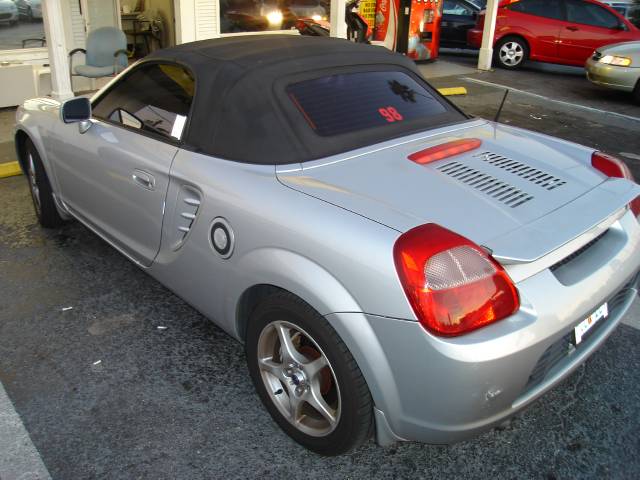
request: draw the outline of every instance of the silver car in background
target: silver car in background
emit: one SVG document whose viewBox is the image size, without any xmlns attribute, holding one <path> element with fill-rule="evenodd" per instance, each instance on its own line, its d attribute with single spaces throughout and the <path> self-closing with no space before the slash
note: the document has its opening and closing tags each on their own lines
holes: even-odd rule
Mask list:
<svg viewBox="0 0 640 480">
<path fill-rule="evenodd" d="M 18 9 L 20 17 L 26 18 L 28 21 L 41 20 L 42 18 L 42 0 L 15 0 L 16 5 Z"/>
<path fill-rule="evenodd" d="M 640 104 L 640 41 L 620 43 L 598 48 L 585 64 L 586 73 L 588 80 L 595 84 L 606 88 L 628 92 L 632 94 L 635 101 Z"/>
<path fill-rule="evenodd" d="M 409 59 L 386 49 L 337 39 L 284 35 L 264 35 L 203 41 L 158 51 L 123 72 L 90 100 L 78 97 L 62 103 L 48 98 L 28 100 L 17 111 L 16 147 L 41 225 L 52 228 L 76 218 L 246 346 L 248 370 L 261 400 L 278 425 L 299 443 L 320 454 L 337 455 L 357 447 L 373 434 L 381 445 L 407 440 L 444 444 L 460 441 L 507 420 L 560 382 L 588 358 L 614 330 L 637 295 L 640 260 L 640 190 L 618 158 L 559 139 L 465 115 L 432 88 Z"/>
<path fill-rule="evenodd" d="M 0 0 L 0 25 L 4 25 L 8 24 L 13 25 L 17 24 L 19 19 L 18 10 L 16 5 L 13 0 Z"/>
</svg>

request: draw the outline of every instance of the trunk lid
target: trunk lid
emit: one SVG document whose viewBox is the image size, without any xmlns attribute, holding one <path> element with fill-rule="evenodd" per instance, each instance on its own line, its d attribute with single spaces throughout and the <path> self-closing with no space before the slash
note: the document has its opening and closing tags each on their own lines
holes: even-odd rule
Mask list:
<svg viewBox="0 0 640 480">
<path fill-rule="evenodd" d="M 356 213 L 402 232 L 421 224 L 432 222 L 441 225 L 493 250 L 495 256 L 509 262 L 531 261 L 558 247 L 597 224 L 633 198 L 634 184 L 619 179 L 616 188 L 600 186 L 611 183 L 589 166 L 592 150 L 560 140 L 526 131 L 482 121 L 475 121 L 444 129 L 427 137 L 388 142 L 376 150 L 302 164 L 301 169 L 277 172 L 280 181 L 290 187 Z M 478 138 L 483 142 L 479 149 L 424 165 L 415 164 L 406 157 L 426 148 L 462 138 Z M 579 205 L 588 209 L 579 213 L 574 208 L 570 209 L 572 217 L 565 218 L 559 210 L 591 192 L 598 208 L 589 208 L 590 202 L 584 199 Z M 550 214 L 553 221 L 543 221 Z"/>
</svg>

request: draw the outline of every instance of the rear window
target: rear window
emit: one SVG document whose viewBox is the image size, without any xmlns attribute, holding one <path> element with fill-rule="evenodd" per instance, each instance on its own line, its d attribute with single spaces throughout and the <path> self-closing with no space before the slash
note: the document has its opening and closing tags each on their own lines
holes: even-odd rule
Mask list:
<svg viewBox="0 0 640 480">
<path fill-rule="evenodd" d="M 447 113 L 451 110 L 438 96 L 407 74 L 396 71 L 381 71 L 377 72 L 363 72 L 333 75 L 291 84 L 286 89 L 288 96 L 304 117 L 309 125 L 320 136 L 331 136 L 375 128 L 395 126 L 430 117 L 437 123 L 438 117 Z"/>
</svg>

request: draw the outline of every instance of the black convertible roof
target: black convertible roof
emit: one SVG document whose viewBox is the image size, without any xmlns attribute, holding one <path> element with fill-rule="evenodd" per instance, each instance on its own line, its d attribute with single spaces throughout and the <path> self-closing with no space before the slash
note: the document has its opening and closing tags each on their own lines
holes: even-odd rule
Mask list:
<svg viewBox="0 0 640 480">
<path fill-rule="evenodd" d="M 146 57 L 144 61 L 168 61 L 178 63 L 188 68 L 195 77 L 196 87 L 194 100 L 184 145 L 193 151 L 241 162 L 264 164 L 279 164 L 296 163 L 324 157 L 388 139 L 408 134 L 406 127 L 394 133 L 395 127 L 385 128 L 385 138 L 380 138 L 379 132 L 364 131 L 327 138 L 321 137 L 308 128 L 301 114 L 284 94 L 284 89 L 289 83 L 345 72 L 387 69 L 405 71 L 424 83 L 412 60 L 381 47 L 359 44 L 340 39 L 283 34 L 279 35 L 251 35 L 193 42 L 157 51 Z M 426 126 L 416 125 L 416 132 Z M 458 121 L 461 115 L 456 111 Z"/>
</svg>

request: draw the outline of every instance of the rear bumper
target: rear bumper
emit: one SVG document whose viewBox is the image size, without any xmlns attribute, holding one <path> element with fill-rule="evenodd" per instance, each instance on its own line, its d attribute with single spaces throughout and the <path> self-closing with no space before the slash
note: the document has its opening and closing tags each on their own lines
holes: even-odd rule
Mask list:
<svg viewBox="0 0 640 480">
<path fill-rule="evenodd" d="M 476 48 L 480 48 L 482 40 L 483 32 L 481 29 L 473 28 L 467 31 L 467 42 L 469 46 Z"/>
<path fill-rule="evenodd" d="M 366 315 L 367 321 L 375 335 L 376 342 L 367 341 L 369 345 L 379 344 L 379 349 L 371 349 L 377 357 L 363 361 L 378 364 L 382 361 L 378 356 L 383 352 L 386 368 L 376 368 L 382 374 L 377 377 L 366 364 L 363 369 L 375 402 L 378 438 L 387 444 L 389 440 L 413 440 L 439 444 L 449 444 L 469 438 L 502 422 L 534 401 L 565 378 L 587 359 L 606 339 L 617 326 L 637 295 L 638 273 L 640 266 L 640 226 L 628 211 L 615 225 L 612 243 L 594 253 L 597 261 L 602 261 L 601 253 L 616 246 L 602 266 L 586 277 L 567 285 L 571 272 L 565 270 L 561 281 L 555 273 L 547 269 L 517 284 L 521 298 L 521 310 L 511 317 L 481 330 L 456 338 L 438 338 L 427 333 L 418 322 Z M 609 315 L 598 322 L 585 339 L 575 348 L 571 340 L 574 327 L 605 302 L 609 304 Z M 352 314 L 334 314 L 341 321 L 349 321 Z M 595 261 L 586 253 L 574 262 Z M 361 350 L 367 357 L 367 345 L 362 345 Z"/>
<path fill-rule="evenodd" d="M 607 88 L 631 92 L 640 78 L 640 68 L 622 67 L 603 64 L 590 58 L 586 62 L 585 66 L 587 78 L 590 82 Z"/>
</svg>

